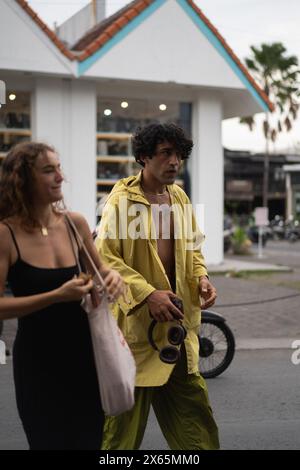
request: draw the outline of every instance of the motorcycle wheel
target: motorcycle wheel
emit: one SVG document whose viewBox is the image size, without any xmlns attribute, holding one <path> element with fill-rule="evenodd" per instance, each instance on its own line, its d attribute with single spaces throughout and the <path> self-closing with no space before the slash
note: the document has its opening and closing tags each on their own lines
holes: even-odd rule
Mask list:
<svg viewBox="0 0 300 470">
<path fill-rule="evenodd" d="M 234 336 L 231 330 L 225 322 L 217 321 L 213 319 L 202 319 L 201 328 L 198 337 L 200 349 L 199 350 L 199 368 L 201 375 L 205 378 L 212 378 L 217 376 L 224 372 L 229 366 L 233 359 L 235 352 L 235 341 Z"/>
</svg>

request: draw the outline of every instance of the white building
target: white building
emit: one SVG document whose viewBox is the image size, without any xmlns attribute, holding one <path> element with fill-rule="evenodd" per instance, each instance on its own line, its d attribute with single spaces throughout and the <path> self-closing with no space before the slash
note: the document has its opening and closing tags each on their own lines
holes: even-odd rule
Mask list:
<svg viewBox="0 0 300 470">
<path fill-rule="evenodd" d="M 24 137 L 47 142 L 55 146 L 59 152 L 68 181 L 65 192 L 68 205 L 84 214 L 94 227 L 97 197 L 109 190 L 117 178 L 135 170 L 130 148 L 130 134 L 137 125 L 153 121 L 178 121 L 190 131 L 195 144 L 188 167 L 191 178 L 191 196 L 193 204 L 203 204 L 205 209 L 205 224 L 201 226 L 207 236 L 204 251 L 207 261 L 214 265 L 223 260 L 223 158 L 221 128 L 222 120 L 238 116 L 245 116 L 272 109 L 272 105 L 220 34 L 191 0 L 135 0 L 112 16 L 97 24 L 73 45 L 63 42 L 49 29 L 24 0 L 0 0 L 0 79 L 5 81 L 8 94 L 15 94 L 16 98 L 0 109 L 0 150 L 2 157 L 14 142 Z M 70 29 L 69 25 L 59 33 L 70 42 Z"/>
<path fill-rule="evenodd" d="M 295 217 L 298 218 L 300 217 L 300 164 L 294 164 L 292 165 L 284 165 L 283 169 L 284 169 L 286 177 L 287 208 L 286 213 L 286 219 Z"/>
</svg>

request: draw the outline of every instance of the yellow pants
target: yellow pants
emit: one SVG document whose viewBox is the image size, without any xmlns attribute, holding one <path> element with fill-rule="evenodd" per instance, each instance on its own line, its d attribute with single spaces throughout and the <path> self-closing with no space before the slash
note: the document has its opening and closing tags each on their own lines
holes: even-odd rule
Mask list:
<svg viewBox="0 0 300 470">
<path fill-rule="evenodd" d="M 116 417 L 107 417 L 105 421 L 102 450 L 138 450 L 143 439 L 151 404 L 152 405 L 160 427 L 171 450 L 212 450 L 219 449 L 218 431 L 209 402 L 206 384 L 200 373 L 187 375 L 186 358 L 183 350 L 182 359 L 178 362 L 166 384 L 159 387 L 137 387 L 135 391 L 135 404 L 133 409 Z"/>
</svg>

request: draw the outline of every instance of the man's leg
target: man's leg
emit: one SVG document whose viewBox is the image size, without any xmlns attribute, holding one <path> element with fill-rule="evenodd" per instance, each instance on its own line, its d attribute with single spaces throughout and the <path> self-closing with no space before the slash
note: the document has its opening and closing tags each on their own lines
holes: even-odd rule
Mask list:
<svg viewBox="0 0 300 470">
<path fill-rule="evenodd" d="M 170 449 L 175 450 L 214 450 L 219 448 L 218 429 L 213 416 L 209 401 L 206 383 L 200 374 L 187 374 L 186 357 L 184 348 L 182 348 L 182 358 L 176 366 L 167 384 L 161 387 L 156 387 L 153 393 L 152 404 L 161 429 L 169 445 Z"/>
<path fill-rule="evenodd" d="M 135 390 L 135 404 L 132 409 L 116 417 L 106 417 L 105 421 L 102 448 L 102 450 L 134 450 L 139 449 L 143 438 L 149 414 L 149 413 L 153 390 L 151 387 L 137 387 Z"/>
</svg>

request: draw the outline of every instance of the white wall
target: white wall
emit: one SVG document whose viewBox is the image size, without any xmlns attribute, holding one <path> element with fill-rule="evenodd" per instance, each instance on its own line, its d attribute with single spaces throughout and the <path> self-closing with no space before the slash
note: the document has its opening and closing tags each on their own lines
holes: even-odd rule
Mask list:
<svg viewBox="0 0 300 470">
<path fill-rule="evenodd" d="M 63 168 L 67 179 L 64 189 L 65 198 L 69 208 L 84 214 L 92 228 L 95 224 L 96 204 L 96 94 L 94 84 L 90 82 L 61 79 L 37 78 L 32 100 L 32 139 L 45 142 L 54 146 L 60 155 Z"/>
<path fill-rule="evenodd" d="M 43 72 L 51 74 L 57 73 L 65 75 L 70 75 L 75 66 L 59 50 L 41 29 L 21 7 L 14 0 L 1 0 L 0 11 L 0 69 L 18 71 Z"/>
<path fill-rule="evenodd" d="M 62 24 L 57 27 L 57 31 L 58 37 L 62 40 L 67 42 L 69 46 L 73 45 L 90 29 L 97 23 L 101 21 L 105 18 L 105 11 L 106 9 L 105 0 L 96 0 L 95 7 L 95 12 L 94 10 L 92 2 L 89 3 Z"/>
<path fill-rule="evenodd" d="M 6 102 L 6 85 L 4 81 L 2 80 L 0 80 L 0 104 L 5 104 Z"/>
<path fill-rule="evenodd" d="M 220 100 L 213 95 L 205 94 L 207 95 L 201 95 L 193 102 L 193 133 L 194 147 L 192 156 L 189 165 L 191 172 L 192 196 L 192 202 L 194 207 L 199 206 L 200 211 L 197 212 L 197 218 L 201 229 L 204 233 L 206 237 L 203 247 L 203 253 L 208 264 L 220 264 L 223 260 L 223 234 L 224 178 L 224 168 L 221 129 L 222 115 L 222 106 Z"/>
<path fill-rule="evenodd" d="M 178 83 L 200 85 L 214 87 L 228 87 L 244 89 L 243 85 L 224 60 L 195 25 L 175 0 L 169 0 L 164 4 L 127 36 L 94 64 L 84 75 L 161 82 L 173 81 Z"/>
</svg>

